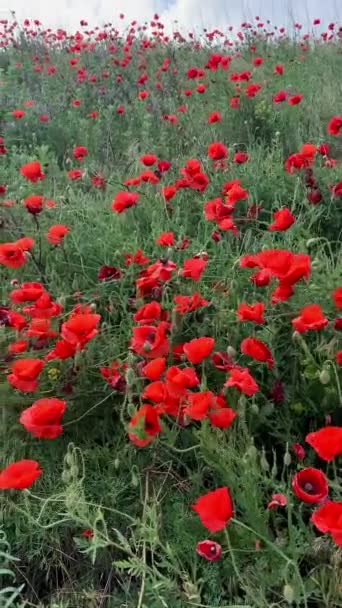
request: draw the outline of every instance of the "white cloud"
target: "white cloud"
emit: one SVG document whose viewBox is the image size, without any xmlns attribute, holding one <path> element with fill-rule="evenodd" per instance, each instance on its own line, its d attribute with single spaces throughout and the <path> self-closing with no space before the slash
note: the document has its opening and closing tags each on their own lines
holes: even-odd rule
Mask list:
<svg viewBox="0 0 342 608">
<path fill-rule="evenodd" d="M 136 18 L 139 22 L 151 19 L 156 10 L 160 15 L 162 20 L 169 25 L 175 20 L 191 31 L 194 27 L 218 27 L 223 28 L 230 24 L 237 26 L 244 20 L 248 20 L 258 14 L 263 20 L 268 18 L 279 25 L 291 23 L 293 18 L 308 26 L 315 17 L 322 17 L 326 23 L 332 20 L 340 20 L 342 15 L 341 0 L 325 0 L 324 4 L 319 0 L 236 0 L 231 3 L 226 0 L 113 0 L 81 0 L 49 0 L 45 2 L 38 0 L 2 0 L 2 7 L 0 13 L 0 17 L 4 18 L 9 16 L 11 10 L 15 11 L 18 19 L 29 18 L 39 18 L 46 26 L 55 27 L 59 26 L 69 29 L 78 27 L 80 19 L 85 18 L 91 25 L 100 24 L 109 21 L 119 24 L 118 14 L 122 11 L 126 16 L 126 22 Z"/>
</svg>

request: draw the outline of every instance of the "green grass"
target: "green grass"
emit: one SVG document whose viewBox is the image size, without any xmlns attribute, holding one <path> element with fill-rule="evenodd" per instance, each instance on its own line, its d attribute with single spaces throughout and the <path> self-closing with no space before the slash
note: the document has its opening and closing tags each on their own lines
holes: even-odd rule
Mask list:
<svg viewBox="0 0 342 608">
<path fill-rule="evenodd" d="M 308 40 L 306 52 L 294 38 L 268 43 L 262 34 L 254 39 L 255 55 L 244 42 L 237 58 L 232 50 L 204 43 L 196 51 L 191 43 L 159 43 L 142 51 L 138 36 L 132 42 L 128 67 L 114 65 L 113 59 L 125 57 L 123 38 L 116 39 L 117 53 L 108 52 L 109 41 L 96 43 L 93 52 L 68 53 L 68 42 L 46 46 L 39 35 L 35 40 L 21 32 L 16 49 L 9 44 L 0 57 L 1 94 L 0 127 L 8 153 L 1 156 L 0 181 L 8 187 L 2 200 L 15 199 L 14 207 L 0 206 L 1 242 L 11 242 L 25 235 L 36 239 L 32 257 L 19 269 L 0 268 L 2 304 L 9 306 L 12 282 L 42 281 L 54 300 L 63 305 L 63 312 L 51 324 L 58 331 L 76 303 L 88 304 L 101 315 L 100 333 L 73 359 L 50 361 L 44 368 L 35 394 L 17 392 L 5 380 L 10 362 L 6 347 L 19 337 L 12 328 L 1 328 L 1 438 L 4 465 L 23 458 L 37 459 L 44 472 L 29 490 L 2 492 L 0 568 L 4 591 L 0 592 L 0 606 L 46 608 L 210 608 L 337 608 L 341 605 L 342 553 L 327 535 L 320 536 L 309 521 L 313 508 L 300 502 L 291 492 L 291 478 L 301 467 L 290 446 L 297 442 L 303 444 L 306 433 L 323 427 L 328 416 L 341 427 L 341 368 L 335 364 L 335 353 L 341 349 L 341 333 L 332 327 L 338 314 L 330 294 L 342 283 L 341 198 L 333 198 L 328 187 L 342 181 L 342 138 L 327 136 L 326 127 L 330 117 L 342 114 L 341 43 Z M 211 427 L 207 420 L 182 427 L 171 417 L 161 417 L 162 431 L 148 447 L 138 449 L 128 440 L 127 424 L 140 403 L 144 382 L 137 366 L 141 358 L 129 350 L 136 308 L 154 297 L 136 299 L 135 283 L 140 267 L 124 265 L 124 253 L 132 253 L 141 248 L 152 264 L 161 257 L 173 260 L 178 268 L 164 285 L 160 301 L 171 322 L 172 346 L 199 336 L 213 336 L 216 351 L 235 350 L 237 363 L 248 367 L 261 389 L 253 398 L 225 388 L 228 403 L 238 415 L 227 431 Z M 274 285 L 260 289 L 250 282 L 251 270 L 238 267 L 239 257 L 273 247 L 311 255 L 310 281 L 296 284 L 294 297 L 275 306 L 269 303 Z M 63 434 L 51 441 L 35 439 L 18 422 L 21 411 L 46 395 L 67 400 Z M 238 202 L 234 215 L 240 233 L 223 232 L 219 243 L 210 238 L 216 226 L 203 218 L 204 202 L 219 197 L 224 183 L 237 178 L 249 193 L 248 200 Z M 198 497 L 212 489 L 227 485 L 236 511 L 227 531 L 210 536 L 190 507 Z M 312 168 L 323 198 L 319 205 L 308 204 L 303 171 L 290 175 L 284 171 L 284 160 L 307 142 L 317 145 L 328 141 L 335 168 L 322 167 L 323 158 L 317 155 Z M 118 216 L 109 206 L 125 180 L 142 172 L 139 156 L 150 152 L 173 164 L 157 185 L 142 183 L 130 189 L 141 194 L 137 205 Z M 188 159 L 198 159 L 210 181 L 205 193 L 181 188 L 166 207 L 159 192 L 160 186 L 174 183 Z M 186 78 L 188 67 L 203 68 L 212 52 L 233 55 L 229 70 L 205 71 L 206 93 L 185 97 L 183 91 L 198 84 Z M 330 322 L 326 329 L 295 336 L 291 323 L 303 306 L 319 303 Z M 266 342 L 276 362 L 272 372 L 240 353 L 240 340 L 251 335 Z M 328 464 L 318 459 L 308 445 L 304 466 L 318 466 L 328 475 L 331 500 L 341 500 L 341 457 Z M 255 98 L 241 97 L 240 109 L 229 108 L 228 100 L 237 93 L 229 74 L 251 69 L 252 81 L 264 85 Z M 128 363 L 126 394 L 116 392 L 104 382 L 98 369 L 116 360 Z M 181 318 L 173 313 L 175 294 L 191 295 L 196 290 L 211 304 Z M 266 324 L 259 326 L 235 321 L 238 304 L 264 301 Z M 178 274 L 184 261 L 205 250 L 209 260 L 200 282 L 194 283 Z M 228 376 L 206 361 L 198 370 L 202 383 L 217 395 Z M 210 537 L 223 544 L 221 560 L 211 563 L 196 555 L 196 542 Z M 296 223 L 286 232 L 266 231 L 274 212 L 285 205 L 295 215 Z M 45 208 L 35 221 L 20 202 L 32 193 L 55 200 L 56 208 Z M 214 169 L 206 148 L 216 140 L 229 147 L 229 162 L 224 169 Z M 32 185 L 19 175 L 21 165 L 39 159 L 47 178 Z M 154 243 L 157 235 L 172 230 L 177 240 L 190 239 L 187 250 L 164 249 Z M 49 226 L 60 223 L 70 226 L 62 247 L 53 248 L 44 238 Z M 272 103 L 272 96 L 281 89 L 304 96 L 299 106 Z M 97 272 L 103 264 L 120 268 L 124 274 L 119 281 L 99 282 Z M 79 64 L 98 81 L 78 83 L 69 58 L 79 56 Z M 267 510 L 272 493 L 287 495 L 287 509 Z M 284 403 L 273 402 L 271 395 L 274 380 L 283 382 Z M 54 339 L 36 349 L 22 355 L 43 358 L 53 347 Z M 75 145 L 87 146 L 88 155 L 81 165 L 71 157 Z M 230 162 L 236 150 L 248 151 L 250 161 L 240 166 Z M 82 181 L 68 181 L 66 171 L 79 166 L 86 171 Z M 170 59 L 169 71 L 159 73 L 164 90 L 156 90 L 156 74 L 166 56 Z M 104 190 L 93 187 L 89 178 L 100 171 L 108 184 Z M 244 221 L 248 208 L 254 204 L 263 206 L 256 220 Z M 206 119 L 211 111 L 220 111 L 223 120 L 209 126 Z M 175 126 L 161 119 L 162 114 L 177 114 Z M 265 58 L 261 68 L 252 68 L 253 55 Z M 144 88 L 150 92 L 147 101 L 139 101 L 136 93 Z M 23 108 L 26 117 L 15 121 L 10 112 Z M 275 64 L 284 64 L 283 77 L 272 75 Z M 140 87 L 135 82 L 145 70 L 150 79 Z M 40 74 L 33 71 L 33 55 L 44 68 Z M 81 536 L 86 528 L 94 531 L 91 540 Z M 47 75 L 47 65 L 57 66 L 56 74 Z M 38 122 L 39 114 L 48 114 L 49 122 Z M 99 111 L 98 119 L 87 118 L 89 111 Z M 119 105 L 126 107 L 123 116 L 115 112 Z M 34 107 L 24 107 L 24 100 L 34 100 Z M 184 114 L 176 111 L 183 103 L 188 108 Z M 77 98 L 82 102 L 77 109 L 70 103 Z"/>
</svg>

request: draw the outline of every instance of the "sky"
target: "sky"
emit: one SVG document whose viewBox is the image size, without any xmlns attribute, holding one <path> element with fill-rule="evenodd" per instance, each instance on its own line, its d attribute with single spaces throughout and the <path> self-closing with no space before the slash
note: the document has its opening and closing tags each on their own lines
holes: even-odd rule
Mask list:
<svg viewBox="0 0 342 608">
<path fill-rule="evenodd" d="M 10 9 L 15 11 L 17 19 L 30 18 L 39 18 L 46 27 L 62 27 L 68 30 L 73 30 L 79 26 L 80 19 L 86 19 L 90 25 L 100 25 L 107 21 L 119 24 L 118 15 L 122 11 L 128 20 L 136 19 L 140 22 L 151 19 L 157 11 L 162 21 L 169 26 L 176 20 L 183 27 L 190 31 L 198 27 L 216 27 L 223 28 L 228 25 L 238 27 L 241 22 L 258 15 L 264 20 L 268 18 L 277 25 L 289 25 L 293 20 L 301 22 L 304 29 L 310 26 L 314 18 L 321 18 L 324 23 L 332 21 L 342 22 L 342 0 L 178 0 L 44 0 L 1 0 L 0 18 L 10 18 Z"/>
</svg>

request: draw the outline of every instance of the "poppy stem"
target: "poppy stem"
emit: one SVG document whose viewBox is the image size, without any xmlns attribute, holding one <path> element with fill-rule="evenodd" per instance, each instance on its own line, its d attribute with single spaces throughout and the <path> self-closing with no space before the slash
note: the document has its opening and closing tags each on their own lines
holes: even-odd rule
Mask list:
<svg viewBox="0 0 342 608">
<path fill-rule="evenodd" d="M 244 591 L 245 589 L 245 584 L 243 580 L 239 571 L 239 569 L 236 562 L 235 557 L 230 538 L 229 532 L 227 526 L 224 528 L 224 532 L 228 549 L 232 564 L 235 575 L 240 584 L 240 586 Z"/>
</svg>

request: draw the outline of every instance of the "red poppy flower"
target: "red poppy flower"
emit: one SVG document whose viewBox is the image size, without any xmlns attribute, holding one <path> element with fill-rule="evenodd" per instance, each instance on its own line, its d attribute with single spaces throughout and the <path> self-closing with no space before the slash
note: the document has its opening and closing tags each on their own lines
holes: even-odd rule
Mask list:
<svg viewBox="0 0 342 608">
<path fill-rule="evenodd" d="M 209 409 L 212 403 L 214 403 L 215 395 L 210 391 L 202 391 L 204 392 L 192 393 L 187 394 L 187 406 L 184 412 L 192 419 L 198 421 L 203 420 L 207 415 Z"/>
<path fill-rule="evenodd" d="M 12 111 L 12 115 L 15 119 L 19 119 L 23 118 L 26 114 L 26 112 L 20 109 Z"/>
<path fill-rule="evenodd" d="M 16 354 L 24 352 L 29 349 L 28 348 L 29 344 L 28 341 L 22 340 L 18 340 L 8 345 L 8 349 L 7 349 L 10 354 Z"/>
<path fill-rule="evenodd" d="M 247 162 L 249 158 L 249 156 L 247 153 L 243 152 L 236 152 L 233 158 L 233 162 L 234 162 L 237 164 L 243 164 Z"/>
<path fill-rule="evenodd" d="M 191 258 L 183 261 L 183 266 L 182 271 L 182 275 L 186 278 L 190 278 L 194 281 L 200 280 L 202 274 L 207 264 L 207 260 L 199 258 Z"/>
<path fill-rule="evenodd" d="M 34 392 L 38 386 L 37 378 L 45 365 L 43 361 L 36 359 L 28 359 L 22 359 L 14 362 L 11 367 L 11 372 L 7 377 L 8 382 L 10 383 L 12 387 L 23 392 Z"/>
<path fill-rule="evenodd" d="M 324 474 L 321 470 L 314 468 L 305 468 L 293 475 L 291 486 L 292 484 L 292 490 L 296 497 L 306 503 L 311 504 L 315 504 L 323 501 L 328 495 L 328 483 Z"/>
<path fill-rule="evenodd" d="M 25 336 L 28 337 L 39 338 L 45 340 L 56 337 L 58 335 L 57 332 L 50 329 L 51 321 L 49 318 L 33 318 L 30 323 L 27 330 L 26 329 Z"/>
<path fill-rule="evenodd" d="M 338 365 L 342 365 L 342 350 L 341 350 L 337 352 L 336 352 L 335 356 L 335 360 Z"/>
<path fill-rule="evenodd" d="M 158 408 L 149 404 L 144 404 L 139 409 L 135 415 L 131 419 L 128 425 L 129 432 L 128 435 L 131 442 L 138 447 L 144 447 L 152 442 L 156 434 L 158 434 L 161 430 L 159 422 L 159 417 Z"/>
<path fill-rule="evenodd" d="M 287 95 L 286 91 L 282 90 L 280 91 L 278 91 L 273 97 L 273 102 L 276 103 L 281 103 L 285 101 L 286 101 Z"/>
<path fill-rule="evenodd" d="M 32 433 L 33 436 L 38 438 L 53 439 L 57 437 L 61 434 L 63 429 L 60 423 L 65 410 L 66 402 L 56 398 L 51 397 L 37 400 L 32 405 L 21 413 L 20 422 L 28 432 Z"/>
<path fill-rule="evenodd" d="M 258 385 L 250 374 L 247 368 L 238 369 L 233 367 L 229 372 L 230 376 L 228 380 L 224 384 L 225 387 L 234 387 L 246 395 L 251 396 L 255 394 L 259 389 Z"/>
<path fill-rule="evenodd" d="M 210 158 L 215 161 L 227 158 L 228 154 L 226 146 L 223 143 L 219 142 L 212 142 L 208 147 L 207 153 L 209 158 Z"/>
<path fill-rule="evenodd" d="M 158 236 L 156 240 L 155 239 L 156 244 L 166 247 L 170 247 L 174 245 L 175 240 L 173 232 L 163 232 Z"/>
<path fill-rule="evenodd" d="M 302 100 L 303 96 L 301 94 L 297 94 L 292 96 L 288 99 L 288 104 L 291 105 L 298 105 Z"/>
<path fill-rule="evenodd" d="M 33 161 L 24 165 L 20 168 L 20 172 L 23 177 L 29 181 L 33 183 L 34 183 L 45 178 L 45 176 L 42 172 L 40 163 L 37 161 Z"/>
<path fill-rule="evenodd" d="M 176 366 L 171 366 L 167 371 L 165 377 L 165 382 L 168 393 L 173 397 L 180 397 L 186 395 L 187 390 L 199 385 L 199 380 L 195 372 L 192 368 L 185 368 L 181 369 Z"/>
<path fill-rule="evenodd" d="M 243 354 L 247 355 L 260 362 L 266 362 L 269 369 L 273 369 L 272 368 L 274 364 L 274 360 L 270 351 L 266 345 L 262 341 L 251 337 L 249 337 L 244 339 L 241 343 L 240 347 Z"/>
<path fill-rule="evenodd" d="M 340 286 L 335 289 L 332 295 L 333 300 L 335 305 L 338 309 L 342 309 L 342 286 Z"/>
<path fill-rule="evenodd" d="M 72 181 L 76 181 L 81 179 L 83 175 L 83 173 L 81 170 L 77 169 L 74 169 L 67 171 L 67 177 Z"/>
<path fill-rule="evenodd" d="M 97 277 L 99 281 L 111 281 L 118 280 L 123 277 L 121 270 L 116 267 L 112 267 L 105 265 L 100 267 Z"/>
<path fill-rule="evenodd" d="M 330 534 L 337 546 L 342 547 L 342 502 L 337 502 L 328 500 L 316 510 L 314 512 L 311 517 L 311 520 L 315 527 L 321 532 Z"/>
<path fill-rule="evenodd" d="M 149 379 L 151 382 L 159 380 L 159 379 L 164 372 L 166 367 L 166 360 L 163 356 L 152 360 L 148 363 L 142 368 L 142 375 Z"/>
<path fill-rule="evenodd" d="M 277 507 L 285 507 L 287 504 L 287 499 L 286 495 L 279 493 L 277 494 L 273 494 L 270 501 L 267 506 L 267 509 L 271 510 Z"/>
<path fill-rule="evenodd" d="M 156 163 L 157 159 L 157 157 L 153 154 L 146 154 L 142 156 L 139 159 L 142 164 L 146 166 L 152 166 Z"/>
<path fill-rule="evenodd" d="M 125 372 L 127 368 L 127 364 L 122 364 L 118 361 L 114 361 L 107 367 L 100 367 L 100 372 L 102 376 L 107 382 L 109 386 L 118 392 L 124 392 L 126 388 Z"/>
<path fill-rule="evenodd" d="M 161 307 L 159 303 L 155 301 L 144 305 L 137 311 L 133 317 L 134 320 L 141 325 L 147 325 L 159 320 L 161 316 L 162 312 Z"/>
<path fill-rule="evenodd" d="M 209 304 L 209 302 L 201 297 L 198 292 L 194 292 L 191 296 L 176 295 L 173 299 L 175 305 L 174 310 L 178 313 L 182 315 L 196 310 Z"/>
<path fill-rule="evenodd" d="M 85 538 L 89 539 L 93 538 L 94 534 L 93 530 L 89 529 L 85 529 L 81 534 L 83 538 Z"/>
<path fill-rule="evenodd" d="M 41 475 L 42 471 L 37 461 L 24 459 L 11 464 L 1 471 L 0 476 L 0 489 L 25 489 L 31 486 L 36 479 Z"/>
<path fill-rule="evenodd" d="M 112 210 L 119 214 L 123 212 L 127 209 L 135 205 L 140 197 L 138 193 L 123 191 L 121 191 L 116 194 L 111 206 Z"/>
<path fill-rule="evenodd" d="M 169 324 L 165 322 L 161 322 L 156 326 L 144 325 L 141 327 L 134 327 L 132 331 L 131 347 L 133 351 L 145 358 L 153 359 L 165 356 L 169 350 L 169 344 L 166 335 L 166 330 Z"/>
<path fill-rule="evenodd" d="M 320 458 L 328 462 L 332 460 L 337 456 L 342 454 L 342 427 L 332 426 L 326 426 L 315 432 L 309 433 L 304 440 L 313 448 Z"/>
<path fill-rule="evenodd" d="M 212 351 L 214 346 L 214 339 L 210 337 L 199 337 L 201 338 L 196 338 L 188 342 L 183 345 L 183 351 L 188 361 L 193 364 L 197 364 L 201 363 L 204 359 L 208 357 Z"/>
<path fill-rule="evenodd" d="M 229 104 L 230 108 L 234 109 L 238 109 L 240 105 L 240 101 L 239 97 L 233 97 L 229 100 Z"/>
<path fill-rule="evenodd" d="M 211 400 L 209 410 L 207 411 L 207 415 L 210 421 L 211 425 L 217 428 L 226 429 L 231 425 L 237 414 L 233 409 L 229 408 L 226 402 L 222 397 L 218 396 Z"/>
<path fill-rule="evenodd" d="M 295 442 L 292 446 L 292 450 L 293 450 L 297 458 L 301 461 L 305 459 L 306 455 L 306 453 L 304 449 L 300 444 L 296 443 Z"/>
<path fill-rule="evenodd" d="M 292 324 L 295 330 L 301 333 L 306 332 L 310 330 L 320 330 L 324 328 L 328 325 L 328 320 L 324 316 L 322 310 L 320 306 L 316 304 L 312 304 L 305 307 L 301 310 L 299 316 L 292 320 Z"/>
<path fill-rule="evenodd" d="M 44 292 L 31 306 L 25 306 L 23 309 L 23 313 L 31 317 L 31 318 L 46 319 L 59 315 L 62 310 L 62 306 L 58 303 L 52 301 L 51 297 L 48 293 Z"/>
<path fill-rule="evenodd" d="M 201 557 L 209 561 L 216 561 L 221 558 L 222 551 L 222 547 L 216 542 L 209 540 L 205 540 L 197 543 L 196 548 L 196 553 Z"/>
<path fill-rule="evenodd" d="M 87 313 L 85 314 L 73 314 L 68 320 L 62 324 L 61 331 L 61 337 L 67 342 L 82 349 L 86 343 L 98 334 L 98 330 L 96 327 L 101 319 L 101 315 L 97 314 Z"/>
<path fill-rule="evenodd" d="M 75 146 L 72 152 L 74 158 L 77 160 L 81 161 L 87 156 L 88 152 L 87 148 L 83 146 Z"/>
<path fill-rule="evenodd" d="M 327 130 L 328 134 L 335 136 L 339 135 L 342 128 L 342 116 L 335 116 L 330 119 L 328 123 Z"/>
<path fill-rule="evenodd" d="M 263 324 L 264 322 L 263 313 L 264 315 L 265 306 L 263 303 L 257 302 L 251 305 L 245 304 L 240 304 L 237 310 L 238 321 L 251 321 L 257 324 Z"/>
<path fill-rule="evenodd" d="M 4 243 L 0 244 L 0 264 L 9 268 L 18 268 L 22 266 L 26 263 L 26 257 L 23 248 L 19 246 L 17 241 L 12 243 Z"/>
<path fill-rule="evenodd" d="M 45 356 L 45 360 L 48 361 L 55 359 L 62 359 L 60 360 L 66 359 L 75 355 L 77 350 L 77 346 L 63 340 L 58 340 L 53 349 Z"/>
<path fill-rule="evenodd" d="M 274 220 L 273 223 L 268 226 L 268 231 L 285 231 L 293 225 L 295 221 L 295 217 L 293 216 L 288 208 L 284 208 L 275 212 L 273 215 Z"/>
<path fill-rule="evenodd" d="M 60 245 L 65 235 L 69 232 L 70 228 L 69 227 L 62 224 L 57 224 L 50 227 L 46 235 L 46 238 L 50 244 L 55 245 Z"/>
<path fill-rule="evenodd" d="M 217 532 L 223 530 L 233 515 L 233 504 L 227 487 L 221 487 L 198 498 L 196 502 L 192 505 L 192 509 L 197 513 L 203 526 L 207 528 L 211 532 Z"/>
<path fill-rule="evenodd" d="M 207 120 L 208 124 L 211 124 L 222 121 L 221 120 L 221 114 L 218 112 L 215 111 L 210 113 Z"/>
<path fill-rule="evenodd" d="M 41 195 L 31 195 L 24 199 L 23 203 L 26 208 L 28 212 L 34 215 L 38 214 L 42 211 L 43 207 L 43 203 L 44 197 Z"/>
</svg>

